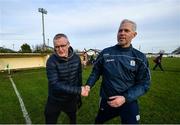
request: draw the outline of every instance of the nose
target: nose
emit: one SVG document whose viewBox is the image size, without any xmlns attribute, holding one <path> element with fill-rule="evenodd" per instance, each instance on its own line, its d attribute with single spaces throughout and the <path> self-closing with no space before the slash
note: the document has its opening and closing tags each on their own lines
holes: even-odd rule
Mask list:
<svg viewBox="0 0 180 125">
<path fill-rule="evenodd" d="M 118 36 L 122 36 L 126 34 L 125 33 L 124 31 L 121 32 L 120 33 L 119 31 Z"/>
</svg>

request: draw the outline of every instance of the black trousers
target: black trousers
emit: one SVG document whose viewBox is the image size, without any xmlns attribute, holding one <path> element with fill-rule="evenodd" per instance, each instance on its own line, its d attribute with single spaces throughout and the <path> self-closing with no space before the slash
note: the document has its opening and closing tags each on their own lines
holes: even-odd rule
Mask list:
<svg viewBox="0 0 180 125">
<path fill-rule="evenodd" d="M 138 105 L 137 101 L 129 102 L 131 103 L 126 103 L 124 104 L 120 107 L 115 108 L 110 106 L 107 104 L 107 100 L 103 100 L 103 98 L 100 103 L 100 105 L 98 113 L 95 120 L 95 124 L 102 124 L 111 119 L 117 116 L 120 116 L 121 118 L 121 123 L 124 124 L 138 124 L 138 122 L 140 118 Z"/>
<path fill-rule="evenodd" d="M 70 120 L 70 124 L 76 124 L 76 115 L 77 107 L 77 103 L 76 99 L 74 99 L 68 102 L 61 102 L 48 98 L 47 103 L 46 105 L 44 115 L 45 113 L 45 123 L 48 124 L 56 124 L 59 116 L 60 116 L 60 114 L 62 111 L 66 113 Z"/>
</svg>

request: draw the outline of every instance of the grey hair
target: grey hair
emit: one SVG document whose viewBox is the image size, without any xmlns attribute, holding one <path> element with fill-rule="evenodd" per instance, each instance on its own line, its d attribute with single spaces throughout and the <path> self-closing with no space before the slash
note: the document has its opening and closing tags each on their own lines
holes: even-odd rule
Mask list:
<svg viewBox="0 0 180 125">
<path fill-rule="evenodd" d="M 62 37 L 66 38 L 68 41 L 69 42 L 68 38 L 65 34 L 61 33 L 59 33 L 55 35 L 53 39 L 53 44 L 55 41 L 56 40 Z"/>
<path fill-rule="evenodd" d="M 133 32 L 134 31 L 136 31 L 137 27 L 136 23 L 133 21 L 126 19 L 122 20 L 122 21 L 120 25 L 124 24 L 125 23 L 131 23 L 132 25 Z"/>
</svg>

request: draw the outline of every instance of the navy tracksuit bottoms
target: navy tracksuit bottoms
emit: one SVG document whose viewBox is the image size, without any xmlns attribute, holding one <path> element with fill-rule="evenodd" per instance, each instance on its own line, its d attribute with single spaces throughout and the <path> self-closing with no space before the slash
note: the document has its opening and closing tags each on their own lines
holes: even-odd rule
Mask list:
<svg viewBox="0 0 180 125">
<path fill-rule="evenodd" d="M 135 101 L 123 104 L 122 106 L 116 108 L 112 107 L 107 104 L 107 100 L 103 99 L 102 99 L 100 103 L 100 105 L 98 113 L 95 120 L 95 124 L 102 124 L 111 119 L 117 116 L 120 116 L 121 118 L 121 123 L 124 124 L 138 124 L 138 120 L 140 119 L 139 110 L 137 101 Z"/>
</svg>

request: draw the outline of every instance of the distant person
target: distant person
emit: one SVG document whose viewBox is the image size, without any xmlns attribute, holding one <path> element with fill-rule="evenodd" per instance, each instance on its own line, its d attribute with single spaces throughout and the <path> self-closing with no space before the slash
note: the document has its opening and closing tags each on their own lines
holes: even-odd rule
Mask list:
<svg viewBox="0 0 180 125">
<path fill-rule="evenodd" d="M 165 71 L 164 70 L 162 67 L 162 63 L 161 65 L 163 54 L 164 53 L 160 53 L 160 55 L 156 57 L 153 61 L 155 64 L 155 66 L 153 68 L 154 71 L 158 66 L 161 70 L 161 71 Z"/>
<path fill-rule="evenodd" d="M 94 58 L 94 54 L 90 56 L 90 63 L 93 64 L 94 64 L 95 59 Z"/>
<path fill-rule="evenodd" d="M 47 103 L 45 109 L 45 120 L 46 124 L 55 124 L 57 123 L 58 117 L 62 111 L 66 113 L 70 120 L 71 125 L 76 123 L 76 113 L 77 109 L 81 104 L 81 96 L 79 95 L 86 96 L 87 96 L 87 92 L 86 92 L 84 87 L 81 87 L 82 83 L 82 71 L 80 57 L 74 52 L 66 35 L 64 34 L 56 34 L 53 40 L 55 53 L 51 55 L 47 61 L 46 68 L 48 80 L 48 96 Z"/>
<path fill-rule="evenodd" d="M 136 24 L 132 21 L 126 19 L 121 22 L 117 35 L 117 39 L 118 43 L 111 47 L 104 49 L 99 55 L 96 60 L 92 71 L 88 79 L 86 84 L 86 88 L 92 88 L 95 84 L 98 79 L 102 76 L 102 80 L 100 92 L 100 105 L 98 113 L 95 120 L 95 124 L 102 124 L 111 119 L 120 115 L 122 124 L 137 124 L 140 119 L 139 111 L 138 98 L 143 95 L 148 91 L 150 84 L 150 72 L 148 66 L 148 61 L 145 55 L 141 52 L 132 47 L 131 43 L 133 38 L 136 36 Z"/>
<path fill-rule="evenodd" d="M 87 58 L 88 58 L 87 52 L 85 52 L 87 51 L 83 52 L 83 68 L 86 68 L 88 60 Z"/>
</svg>

